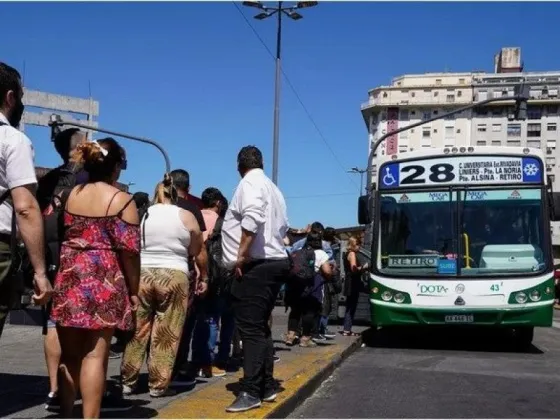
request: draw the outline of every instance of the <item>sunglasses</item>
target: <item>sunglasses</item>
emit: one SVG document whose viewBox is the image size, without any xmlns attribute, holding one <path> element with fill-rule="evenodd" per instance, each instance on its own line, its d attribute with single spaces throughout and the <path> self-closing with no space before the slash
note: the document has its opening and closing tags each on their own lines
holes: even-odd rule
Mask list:
<svg viewBox="0 0 560 420">
<path fill-rule="evenodd" d="M 127 159 L 125 158 L 121 161 L 120 166 L 121 170 L 126 170 L 127 168 Z"/>
</svg>

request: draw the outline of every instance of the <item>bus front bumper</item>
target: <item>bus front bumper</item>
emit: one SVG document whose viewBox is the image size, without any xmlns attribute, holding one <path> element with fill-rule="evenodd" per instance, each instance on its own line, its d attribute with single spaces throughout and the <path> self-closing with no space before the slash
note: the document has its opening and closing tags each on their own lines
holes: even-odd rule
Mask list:
<svg viewBox="0 0 560 420">
<path fill-rule="evenodd" d="M 464 325 L 510 327 L 536 326 L 541 327 L 551 327 L 553 320 L 553 300 L 545 301 L 522 305 L 509 305 L 499 308 L 445 307 L 441 308 L 433 307 L 421 307 L 409 304 L 396 304 L 370 299 L 370 305 L 372 321 L 372 325 L 378 326 L 415 325 Z"/>
</svg>

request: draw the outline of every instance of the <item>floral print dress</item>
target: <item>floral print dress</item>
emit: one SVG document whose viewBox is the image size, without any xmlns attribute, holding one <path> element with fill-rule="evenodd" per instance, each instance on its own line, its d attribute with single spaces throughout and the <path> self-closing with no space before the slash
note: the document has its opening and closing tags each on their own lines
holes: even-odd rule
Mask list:
<svg viewBox="0 0 560 420">
<path fill-rule="evenodd" d="M 94 330 L 107 329 L 132 330 L 134 326 L 127 285 L 122 271 L 118 253 L 124 251 L 140 253 L 140 233 L 139 226 L 130 224 L 121 219 L 122 211 L 116 216 L 90 217 L 64 212 L 65 236 L 61 251 L 60 266 L 56 279 L 51 318 L 60 326 Z"/>
</svg>

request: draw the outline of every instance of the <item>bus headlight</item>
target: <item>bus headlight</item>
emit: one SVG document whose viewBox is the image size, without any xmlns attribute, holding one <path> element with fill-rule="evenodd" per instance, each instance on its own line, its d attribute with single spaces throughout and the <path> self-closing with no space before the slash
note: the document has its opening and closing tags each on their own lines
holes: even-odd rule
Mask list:
<svg viewBox="0 0 560 420">
<path fill-rule="evenodd" d="M 537 290 L 533 290 L 530 295 L 530 299 L 534 302 L 536 302 L 540 300 L 541 298 L 541 293 Z"/>
<path fill-rule="evenodd" d="M 517 303 L 522 304 L 526 303 L 528 299 L 527 295 L 523 292 L 518 292 L 515 297 Z"/>
<path fill-rule="evenodd" d="M 387 302 L 391 300 L 393 296 L 391 292 L 387 290 L 383 292 L 381 296 L 382 299 Z"/>
<path fill-rule="evenodd" d="M 403 303 L 405 300 L 405 296 L 401 293 L 400 292 L 395 294 L 394 298 L 393 298 L 396 303 Z"/>
</svg>

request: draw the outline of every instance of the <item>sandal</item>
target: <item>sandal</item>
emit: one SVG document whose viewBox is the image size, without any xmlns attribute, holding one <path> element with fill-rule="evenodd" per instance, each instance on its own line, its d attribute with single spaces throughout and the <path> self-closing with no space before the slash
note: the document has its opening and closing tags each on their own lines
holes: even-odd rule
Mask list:
<svg viewBox="0 0 560 420">
<path fill-rule="evenodd" d="M 284 344 L 288 346 L 292 346 L 296 345 L 299 341 L 299 337 L 296 335 L 292 336 L 288 335 L 286 335 L 285 339 Z"/>
<path fill-rule="evenodd" d="M 341 331 L 341 335 L 348 337 L 356 337 L 361 335 L 362 334 L 351 332 L 345 331 Z"/>
</svg>

